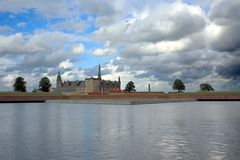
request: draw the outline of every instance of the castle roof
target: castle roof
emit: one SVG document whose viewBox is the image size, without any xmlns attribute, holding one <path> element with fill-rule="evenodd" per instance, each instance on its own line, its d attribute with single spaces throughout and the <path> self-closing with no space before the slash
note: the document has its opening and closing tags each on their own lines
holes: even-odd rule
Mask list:
<svg viewBox="0 0 240 160">
<path fill-rule="evenodd" d="M 57 77 L 57 81 L 62 81 L 61 78 L 60 70 L 59 69 Z"/>
</svg>

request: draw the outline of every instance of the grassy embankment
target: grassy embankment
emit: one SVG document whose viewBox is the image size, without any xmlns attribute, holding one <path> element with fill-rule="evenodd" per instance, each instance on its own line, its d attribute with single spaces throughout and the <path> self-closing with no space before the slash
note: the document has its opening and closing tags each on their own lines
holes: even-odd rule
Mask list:
<svg viewBox="0 0 240 160">
<path fill-rule="evenodd" d="M 37 93 L 28 92 L 30 93 L 26 92 L 27 93 L 21 92 L 0 92 L 0 102 L 31 102 L 35 102 L 48 100 L 55 99 L 66 99 L 67 97 L 57 93 L 50 93 L 36 92 Z"/>
<path fill-rule="evenodd" d="M 198 91 L 199 92 L 175 92 L 163 93 L 153 92 L 147 93 L 149 92 L 143 93 L 136 93 L 138 94 L 130 93 L 114 93 L 109 95 L 119 95 L 117 96 L 121 95 L 136 96 L 151 96 L 156 95 L 161 96 L 165 95 L 164 96 L 174 97 L 177 96 L 181 97 L 181 96 L 183 97 L 188 96 L 192 97 L 190 96 L 215 96 L 220 95 L 218 96 L 227 95 L 239 95 L 240 97 L 240 91 L 232 91 L 216 92 L 202 92 Z"/>
<path fill-rule="evenodd" d="M 240 91 L 236 92 L 232 91 L 226 91 L 224 92 L 181 92 L 179 93 L 175 92 L 165 93 L 157 92 L 153 92 L 147 93 L 149 92 L 125 93 L 111 93 L 107 95 L 89 95 L 83 94 L 81 95 L 76 93 L 69 96 L 68 98 L 73 99 L 240 99 Z"/>
<path fill-rule="evenodd" d="M 239 91 L 233 92 L 235 91 L 226 91 L 224 92 L 194 92 L 178 93 L 170 93 L 167 95 L 171 98 L 185 98 L 202 99 L 240 99 L 240 93 Z"/>
<path fill-rule="evenodd" d="M 63 96 L 62 94 L 51 92 L 0 92 L 0 96 Z"/>
<path fill-rule="evenodd" d="M 103 98 L 110 99 L 240 99 L 240 91 L 236 92 L 230 91 L 232 92 L 184 92 L 178 93 L 174 92 L 166 93 L 156 93 L 152 92 L 148 93 L 113 93 L 106 95 L 85 95 L 77 94 L 77 93 L 67 96 L 62 94 L 50 92 L 49 93 L 43 92 L 35 92 L 37 93 L 29 92 L 24 93 L 22 92 L 0 92 L 0 98 L 8 97 L 9 98 L 14 97 L 18 98 L 25 97 L 25 98 L 29 97 L 33 98 L 40 97 L 45 97 L 45 98 L 49 97 L 50 99 L 54 99 L 54 96 L 57 100 L 62 98 L 67 99 L 105 99 Z"/>
</svg>

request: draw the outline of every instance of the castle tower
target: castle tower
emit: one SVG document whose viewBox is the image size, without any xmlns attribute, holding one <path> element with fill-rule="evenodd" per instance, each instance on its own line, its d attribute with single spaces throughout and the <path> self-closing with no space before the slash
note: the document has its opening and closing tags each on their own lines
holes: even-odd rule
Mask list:
<svg viewBox="0 0 240 160">
<path fill-rule="evenodd" d="M 121 89 L 121 84 L 120 75 L 118 78 L 118 87 L 120 91 Z"/>
<path fill-rule="evenodd" d="M 101 67 L 99 63 L 98 72 L 98 79 L 101 79 Z"/>
<path fill-rule="evenodd" d="M 61 88 L 62 86 L 62 81 L 60 71 L 59 69 L 58 72 L 56 83 L 56 88 Z"/>
</svg>

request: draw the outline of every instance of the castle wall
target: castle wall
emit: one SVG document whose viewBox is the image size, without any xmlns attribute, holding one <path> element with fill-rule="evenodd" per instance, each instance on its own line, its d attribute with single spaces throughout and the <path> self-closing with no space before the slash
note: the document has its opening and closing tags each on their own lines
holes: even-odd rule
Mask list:
<svg viewBox="0 0 240 160">
<path fill-rule="evenodd" d="M 62 86 L 62 85 L 61 81 L 57 81 L 56 85 L 57 83 L 56 88 L 61 88 Z"/>
<path fill-rule="evenodd" d="M 89 78 L 91 79 L 85 79 L 85 91 L 88 92 L 100 92 L 100 84 L 101 80 L 99 79 Z"/>
</svg>

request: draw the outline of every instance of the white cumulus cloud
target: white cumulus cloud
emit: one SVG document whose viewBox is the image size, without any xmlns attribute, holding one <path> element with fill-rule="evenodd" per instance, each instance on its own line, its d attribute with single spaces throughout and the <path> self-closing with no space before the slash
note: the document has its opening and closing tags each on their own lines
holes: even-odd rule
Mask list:
<svg viewBox="0 0 240 160">
<path fill-rule="evenodd" d="M 85 49 L 84 45 L 82 44 L 78 44 L 73 47 L 73 51 L 75 54 L 79 54 L 84 53 Z"/>
<path fill-rule="evenodd" d="M 100 56 L 104 56 L 113 54 L 117 51 L 113 48 L 109 47 L 110 48 L 101 48 L 95 49 L 92 53 L 93 55 Z"/>
<path fill-rule="evenodd" d="M 71 62 L 70 62 L 69 58 L 68 60 L 64 61 L 59 64 L 59 68 L 65 68 L 63 69 L 70 68 L 71 68 L 75 65 Z"/>
</svg>

